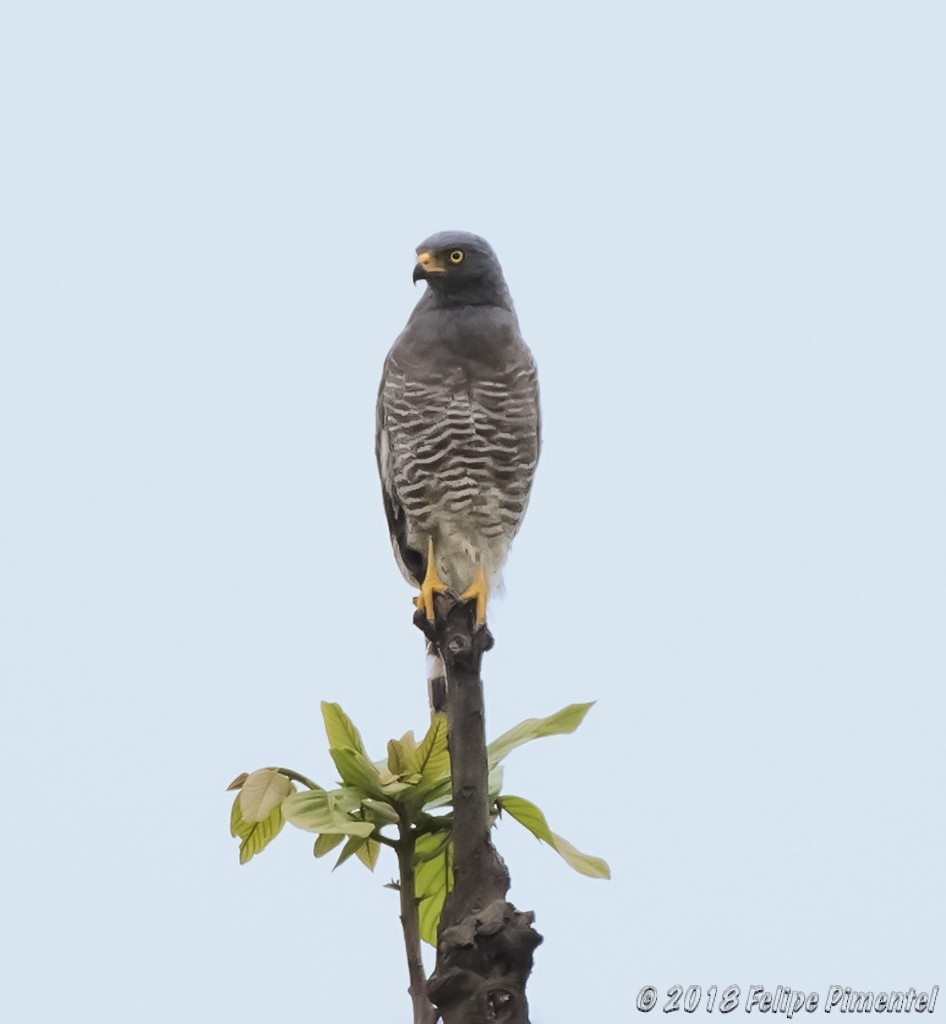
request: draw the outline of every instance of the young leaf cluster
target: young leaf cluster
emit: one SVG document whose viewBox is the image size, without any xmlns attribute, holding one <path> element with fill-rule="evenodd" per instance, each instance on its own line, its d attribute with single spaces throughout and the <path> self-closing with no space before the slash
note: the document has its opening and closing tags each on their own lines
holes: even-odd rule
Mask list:
<svg viewBox="0 0 946 1024">
<path fill-rule="evenodd" d="M 322 713 L 332 759 L 339 775 L 339 785 L 329 791 L 290 769 L 271 767 L 238 776 L 229 788 L 238 790 L 231 813 L 231 834 L 240 840 L 240 863 L 246 863 L 276 837 L 286 822 L 317 835 L 313 853 L 319 858 L 342 845 L 335 867 L 354 856 L 373 871 L 383 846 L 411 854 L 421 938 L 434 945 L 443 903 L 453 884 L 453 852 L 451 838 L 451 786 L 446 715 L 432 712 L 429 729 L 418 743 L 411 732 L 388 742 L 386 759 L 371 761 L 356 726 L 338 704 L 323 702 Z M 525 798 L 502 794 L 502 761 L 511 750 L 537 738 L 574 732 L 590 708 L 590 704 L 573 704 L 546 718 L 525 720 L 488 745 L 489 793 L 494 815 L 507 814 L 559 853 L 576 870 L 591 877 L 610 878 L 607 862 L 581 852 L 551 830 L 541 810 Z"/>
</svg>

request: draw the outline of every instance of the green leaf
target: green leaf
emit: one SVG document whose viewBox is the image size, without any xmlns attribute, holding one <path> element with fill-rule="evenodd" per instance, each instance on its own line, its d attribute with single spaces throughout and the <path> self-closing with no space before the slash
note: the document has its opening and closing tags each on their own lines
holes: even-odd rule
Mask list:
<svg viewBox="0 0 946 1024">
<path fill-rule="evenodd" d="M 446 746 L 446 717 L 440 714 L 432 716 L 430 728 L 419 744 L 412 764 L 417 770 L 413 774 L 400 776 L 404 781 L 414 783 L 411 792 L 400 795 L 401 803 L 411 812 L 417 812 L 431 800 L 436 800 L 435 807 L 450 802 L 450 758 Z"/>
<path fill-rule="evenodd" d="M 241 836 L 245 829 L 246 824 L 243 820 L 242 814 L 240 806 L 239 795 L 237 795 L 231 808 L 230 825 L 230 830 L 231 836 L 236 837 Z"/>
<path fill-rule="evenodd" d="M 387 797 L 395 797 L 414 787 L 414 783 L 409 779 L 402 781 L 391 781 L 386 783 L 381 786 L 381 792 Z"/>
<path fill-rule="evenodd" d="M 239 860 L 241 864 L 245 864 L 256 854 L 260 852 L 276 837 L 283 827 L 283 818 L 280 804 L 273 807 L 267 818 L 261 821 L 249 822 L 243 818 L 240 806 L 240 796 L 238 792 L 231 811 L 231 835 L 240 838 Z"/>
<path fill-rule="evenodd" d="M 552 832 L 542 811 L 534 804 L 523 798 L 509 795 L 500 797 L 498 802 L 502 810 L 507 813 L 525 827 L 537 838 L 549 844 L 578 872 L 589 877 L 611 879 L 610 870 L 608 865 L 603 859 L 582 853 L 566 840 Z"/>
<path fill-rule="evenodd" d="M 408 770 L 409 762 L 409 757 L 401 741 L 392 739 L 388 743 L 387 748 L 388 752 L 387 765 L 388 771 L 393 777 L 397 777 L 403 774 Z"/>
<path fill-rule="evenodd" d="M 538 738 L 574 732 L 595 702 L 581 704 L 572 704 L 551 715 L 541 719 L 528 719 L 520 723 L 489 744 L 487 749 L 490 768 L 498 764 L 510 751 L 525 743 Z"/>
<path fill-rule="evenodd" d="M 416 841 L 414 862 L 415 868 L 415 889 L 418 900 L 418 913 L 421 939 L 436 947 L 438 926 L 445 898 L 453 886 L 453 848 L 449 832 L 438 832 L 421 835 Z"/>
<path fill-rule="evenodd" d="M 503 810 L 525 827 L 537 838 L 548 843 L 552 842 L 552 834 L 543 812 L 533 803 L 522 798 L 505 794 L 498 802 Z"/>
<path fill-rule="evenodd" d="M 321 708 L 326 732 L 330 748 L 351 748 L 367 758 L 366 751 L 360 734 L 351 720 L 338 704 L 322 701 Z"/>
<path fill-rule="evenodd" d="M 504 774 L 504 769 L 502 765 L 499 765 L 489 771 L 488 778 L 488 796 L 491 801 L 495 801 L 499 796 L 502 790 Z"/>
<path fill-rule="evenodd" d="M 447 828 L 434 833 L 424 833 L 417 837 L 415 842 L 414 863 L 415 867 L 428 862 L 441 854 L 451 839 L 451 831 Z"/>
<path fill-rule="evenodd" d="M 390 740 L 388 744 L 388 753 L 387 766 L 390 772 L 396 776 L 407 774 L 414 770 L 412 766 L 417 744 L 412 731 L 408 731 L 400 740 Z"/>
<path fill-rule="evenodd" d="M 342 782 L 346 785 L 357 789 L 365 796 L 372 796 L 376 798 L 383 798 L 384 794 L 377 768 L 370 762 L 364 754 L 350 748 L 331 748 L 329 752 L 340 774 Z"/>
<path fill-rule="evenodd" d="M 422 808 L 427 811 L 450 805 L 452 801 L 452 786 L 450 778 L 448 778 L 436 784 L 428 791 L 421 791 L 419 795 L 422 800 Z"/>
<path fill-rule="evenodd" d="M 399 824 L 401 819 L 397 811 L 388 803 L 367 798 L 362 803 L 362 807 L 367 818 L 376 824 L 381 826 Z"/>
<path fill-rule="evenodd" d="M 361 791 L 351 787 L 343 786 L 338 789 L 330 791 L 329 795 L 330 799 L 330 806 L 342 811 L 353 811 L 359 809 L 365 797 Z"/>
<path fill-rule="evenodd" d="M 281 809 L 286 821 L 304 830 L 324 834 L 338 834 L 367 837 L 373 833 L 375 826 L 369 822 L 354 820 L 335 804 L 335 794 L 324 791 L 304 791 L 292 794 L 284 802 Z"/>
<path fill-rule="evenodd" d="M 450 772 L 450 760 L 447 741 L 447 719 L 445 714 L 436 712 L 431 714 L 431 723 L 426 734 L 418 745 L 414 754 L 412 767 L 421 775 L 420 785 L 424 787 L 448 777 Z"/>
<path fill-rule="evenodd" d="M 243 819 L 248 822 L 259 822 L 268 818 L 274 807 L 280 805 L 295 789 L 291 781 L 275 768 L 265 768 L 250 773 L 243 782 L 239 797 Z"/>
<path fill-rule="evenodd" d="M 567 863 L 580 873 L 588 877 L 610 880 L 611 876 L 610 867 L 604 859 L 583 853 L 562 837 L 552 832 L 553 841 L 553 847 Z"/>
<path fill-rule="evenodd" d="M 310 831 L 320 831 L 322 825 L 332 824 L 334 819 L 334 809 L 331 799 L 331 794 L 325 791 L 302 791 L 292 795 L 284 801 L 283 812 L 286 820 L 300 828 Z"/>
<path fill-rule="evenodd" d="M 358 852 L 368 841 L 367 837 L 359 836 L 351 836 L 347 841 L 340 854 L 333 868 L 333 872 L 354 854 Z"/>
<path fill-rule="evenodd" d="M 413 734 L 413 730 L 409 730 L 400 738 L 399 742 L 407 756 L 412 756 L 417 747 L 417 742 Z"/>
<path fill-rule="evenodd" d="M 368 839 L 364 845 L 357 848 L 354 852 L 358 858 L 369 870 L 373 872 L 380 853 L 381 845 L 376 839 Z"/>
<path fill-rule="evenodd" d="M 345 838 L 343 834 L 320 834 L 315 841 L 313 853 L 316 858 L 322 857 L 342 843 Z"/>
</svg>

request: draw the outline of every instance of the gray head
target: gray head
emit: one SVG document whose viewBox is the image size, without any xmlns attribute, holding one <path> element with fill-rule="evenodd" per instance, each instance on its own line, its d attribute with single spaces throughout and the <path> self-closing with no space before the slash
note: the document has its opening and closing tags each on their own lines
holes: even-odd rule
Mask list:
<svg viewBox="0 0 946 1024">
<path fill-rule="evenodd" d="M 486 240 L 472 233 L 461 231 L 442 231 L 431 236 L 416 248 L 418 258 L 413 273 L 413 281 L 423 280 L 427 282 L 433 302 L 438 305 L 494 305 L 512 309 L 511 301 L 498 259 Z"/>
</svg>

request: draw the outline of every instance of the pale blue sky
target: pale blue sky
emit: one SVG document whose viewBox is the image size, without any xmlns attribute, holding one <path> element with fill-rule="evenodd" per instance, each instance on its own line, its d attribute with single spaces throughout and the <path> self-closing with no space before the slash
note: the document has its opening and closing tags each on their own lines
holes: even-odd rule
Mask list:
<svg viewBox="0 0 946 1024">
<path fill-rule="evenodd" d="M 554 829 L 612 864 L 611 883 L 583 879 L 507 821 L 495 837 L 513 875 L 512 898 L 545 935 L 529 990 L 536 1024 L 588 1020 L 633 1020 L 629 1001 L 643 984 L 890 988 L 944 984 L 946 501 L 946 304 L 946 14 L 940 3 L 330 4 L 8 2 L 0 13 L 0 279 L 1 749 L 9 803 L 2 851 L 5 1006 L 17 1024 L 70 1019 L 110 1022 L 410 1019 L 391 872 L 313 861 L 308 836 L 292 830 L 247 867 L 239 867 L 223 788 L 238 771 L 280 763 L 331 783 L 318 701 L 340 700 L 379 756 L 388 737 L 425 725 L 424 648 L 388 544 L 373 458 L 374 397 L 383 357 L 420 293 L 410 286 L 413 246 L 435 230 L 456 226 L 486 235 L 499 253 L 541 376 L 546 441 L 533 499 L 492 615 L 497 644 L 486 663 L 489 734 L 581 699 L 599 701 L 580 731 L 512 754 L 506 787 L 543 806 Z"/>
</svg>

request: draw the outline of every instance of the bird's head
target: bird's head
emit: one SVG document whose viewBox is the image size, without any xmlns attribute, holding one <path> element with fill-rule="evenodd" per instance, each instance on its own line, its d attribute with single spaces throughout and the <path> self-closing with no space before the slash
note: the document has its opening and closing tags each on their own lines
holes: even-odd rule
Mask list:
<svg viewBox="0 0 946 1024">
<path fill-rule="evenodd" d="M 484 239 L 472 233 L 459 231 L 443 231 L 431 236 L 417 247 L 417 260 L 413 273 L 414 282 L 424 280 L 436 295 L 462 302 L 493 302 L 504 304 L 508 294 L 500 265 L 494 251 Z"/>
</svg>

